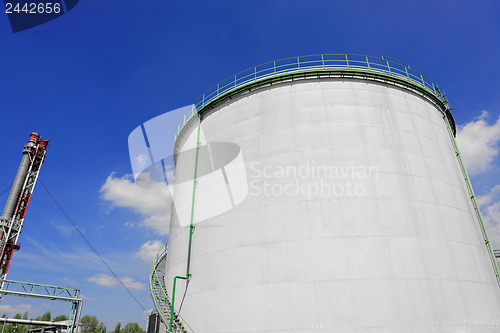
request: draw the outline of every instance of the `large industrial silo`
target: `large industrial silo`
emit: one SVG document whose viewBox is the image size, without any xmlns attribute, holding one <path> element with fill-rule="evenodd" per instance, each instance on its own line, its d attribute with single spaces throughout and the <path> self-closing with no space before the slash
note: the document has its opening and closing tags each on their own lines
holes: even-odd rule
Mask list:
<svg viewBox="0 0 500 333">
<path fill-rule="evenodd" d="M 444 94 L 429 80 L 406 65 L 391 59 L 349 55 L 321 55 L 288 59 L 261 65 L 236 75 L 214 87 L 196 102 L 197 109 L 188 114 L 179 128 L 174 150 L 177 171 L 173 210 L 170 229 L 164 281 L 171 302 L 174 296 L 174 315 L 181 314 L 186 330 L 198 333 L 235 332 L 443 332 L 500 331 L 500 290 L 496 267 L 468 180 L 454 141 L 455 125 Z"/>
</svg>

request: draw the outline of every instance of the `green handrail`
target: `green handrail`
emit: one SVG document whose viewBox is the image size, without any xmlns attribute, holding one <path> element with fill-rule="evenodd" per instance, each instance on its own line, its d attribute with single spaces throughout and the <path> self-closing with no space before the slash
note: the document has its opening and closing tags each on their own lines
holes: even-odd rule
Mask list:
<svg viewBox="0 0 500 333">
<path fill-rule="evenodd" d="M 167 252 L 167 243 L 164 247 L 161 251 L 160 250 L 152 264 L 152 268 L 150 278 L 150 292 L 155 306 L 164 324 L 169 326 L 170 319 L 174 314 L 178 319 L 181 326 L 174 320 L 171 331 L 180 332 L 187 331 L 192 333 L 193 331 L 180 315 L 176 313 L 172 314 L 171 311 L 169 296 L 166 289 L 163 276 L 158 276 L 158 269 L 162 269 L 161 265 L 166 264 Z M 158 292 L 161 295 L 157 295 Z"/>
<path fill-rule="evenodd" d="M 439 90 L 435 84 L 422 74 L 410 68 L 410 66 L 398 60 L 387 57 L 380 58 L 355 54 L 317 54 L 283 59 L 269 62 L 247 69 L 232 76 L 222 81 L 215 85 L 198 98 L 194 103 L 196 110 L 200 110 L 212 102 L 229 93 L 248 84 L 281 74 L 295 72 L 325 71 L 329 71 L 337 69 L 342 69 L 355 72 L 363 71 L 381 73 L 402 79 L 417 85 L 421 87 L 432 94 L 447 106 L 448 102 L 445 95 Z M 180 124 L 175 139 L 176 139 L 184 126 L 196 113 L 193 109 Z"/>
</svg>

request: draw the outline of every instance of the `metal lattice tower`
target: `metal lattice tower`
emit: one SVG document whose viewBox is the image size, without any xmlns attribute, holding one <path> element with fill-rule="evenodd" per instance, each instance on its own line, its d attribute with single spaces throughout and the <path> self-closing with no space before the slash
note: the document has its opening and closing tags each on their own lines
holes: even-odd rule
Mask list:
<svg viewBox="0 0 500 333">
<path fill-rule="evenodd" d="M 1 250 L 0 259 L 0 279 L 4 280 L 8 271 L 14 250 L 19 250 L 20 246 L 17 242 L 21 232 L 27 208 L 36 183 L 41 166 L 45 158 L 46 151 L 49 141 L 44 139 L 40 140 L 40 134 L 33 132 L 30 135 L 30 139 L 23 149 L 23 156 L 16 176 L 14 181 L 2 215 L 0 219 L 0 246 Z"/>
</svg>

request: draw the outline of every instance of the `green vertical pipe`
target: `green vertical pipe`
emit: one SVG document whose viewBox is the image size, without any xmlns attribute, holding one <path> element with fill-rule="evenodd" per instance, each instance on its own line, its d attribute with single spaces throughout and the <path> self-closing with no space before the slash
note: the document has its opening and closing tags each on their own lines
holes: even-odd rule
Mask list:
<svg viewBox="0 0 500 333">
<path fill-rule="evenodd" d="M 197 137 L 195 163 L 193 183 L 193 189 L 192 202 L 190 222 L 189 242 L 188 249 L 188 254 L 187 263 L 186 276 L 190 276 L 190 265 L 191 251 L 191 247 L 192 235 L 195 227 L 193 223 L 194 217 L 195 195 L 196 187 L 198 182 L 197 179 L 197 174 L 198 158 L 200 146 L 200 136 L 201 120 L 201 116 L 199 116 L 199 122 L 198 126 Z"/>
<path fill-rule="evenodd" d="M 173 322 L 174 308 L 175 294 L 176 282 L 177 278 L 182 279 L 188 279 L 188 276 L 184 277 L 185 276 L 176 276 L 174 279 L 173 286 L 174 292 L 172 296 L 172 300 L 170 316 L 170 332 L 173 332 Z"/>
<path fill-rule="evenodd" d="M 497 279 L 497 282 L 500 286 L 500 274 L 498 265 L 495 258 L 494 253 L 487 235 L 486 229 L 478 206 L 476 201 L 474 192 L 471 183 L 464 165 L 455 139 L 452 131 L 451 126 L 445 111 L 444 117 L 449 133 L 452 139 L 457 158 L 461 167 L 467 187 L 469 191 L 473 205 L 480 223 L 486 245 L 488 249 L 494 266 Z"/>
<path fill-rule="evenodd" d="M 174 303 L 175 299 L 176 283 L 176 279 L 183 279 L 187 280 L 191 277 L 190 270 L 191 251 L 192 243 L 192 235 L 195 227 L 193 223 L 194 217 L 195 195 L 196 188 L 197 184 L 197 173 L 198 159 L 200 144 L 201 117 L 201 115 L 198 115 L 199 119 L 197 134 L 196 148 L 195 163 L 193 183 L 193 188 L 192 203 L 190 221 L 189 239 L 188 248 L 188 253 L 186 269 L 186 276 L 176 276 L 174 277 L 172 297 L 171 307 L 170 326 L 170 332 L 172 332 L 173 323 Z"/>
</svg>

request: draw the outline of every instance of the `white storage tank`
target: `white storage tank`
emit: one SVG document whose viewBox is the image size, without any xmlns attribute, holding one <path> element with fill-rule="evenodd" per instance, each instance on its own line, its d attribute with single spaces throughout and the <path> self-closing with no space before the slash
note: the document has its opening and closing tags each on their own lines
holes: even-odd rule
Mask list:
<svg viewBox="0 0 500 333">
<path fill-rule="evenodd" d="M 172 299 L 174 276 L 185 277 L 188 263 L 190 276 L 187 291 L 185 278 L 176 279 L 175 309 L 190 327 L 195 333 L 240 332 L 455 332 L 500 331 L 500 289 L 492 254 L 454 144 L 455 125 L 444 94 L 429 80 L 406 65 L 391 59 L 349 55 L 322 55 L 294 58 L 265 64 L 241 73 L 219 84 L 197 101 L 197 111 L 181 125 L 175 145 L 177 175 L 169 237 L 165 285 Z M 196 141 L 201 147 L 196 155 Z M 197 186 L 193 186 L 195 170 Z"/>
</svg>

